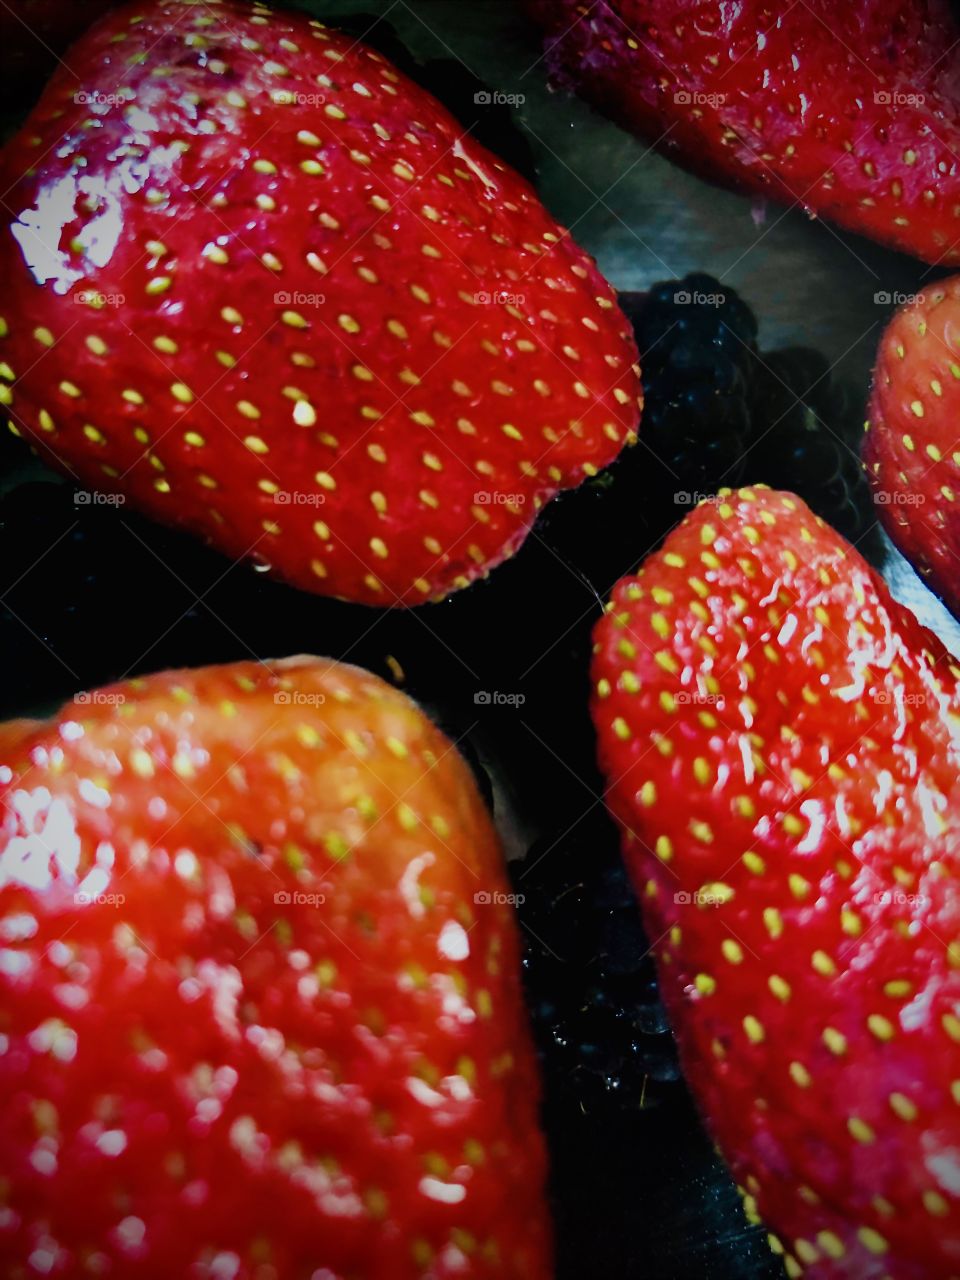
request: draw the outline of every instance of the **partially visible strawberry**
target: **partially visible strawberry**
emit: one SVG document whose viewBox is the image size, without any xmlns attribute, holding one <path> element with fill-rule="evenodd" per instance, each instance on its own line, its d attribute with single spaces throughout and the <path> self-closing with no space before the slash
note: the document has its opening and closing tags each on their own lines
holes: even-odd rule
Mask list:
<svg viewBox="0 0 960 1280">
<path fill-rule="evenodd" d="M 242 1280 L 447 1280 L 457 1276 L 548 1280 L 550 1252 L 536 1073 L 519 991 L 517 940 L 498 841 L 464 762 L 412 702 L 365 672 L 312 658 L 169 673 L 80 696 L 50 723 L 13 722 L 0 728 L 0 934 L 1 1270 L 6 1278 L 38 1276 Z"/>
<path fill-rule="evenodd" d="M 841 6 L 833 0 L 806 0 L 786 7 L 761 0 L 725 4 L 702 0 L 527 0 L 527 7 L 547 32 L 552 71 L 607 113 L 704 177 L 804 209 L 932 262 L 960 262 L 960 179 L 954 159 L 960 143 L 960 29 L 947 0 L 860 0 Z"/>
<path fill-rule="evenodd" d="M 298 587 L 378 605 L 423 603 L 467 584 L 518 548 L 543 501 L 610 462 L 635 432 L 640 386 L 630 329 L 595 266 L 543 209 L 529 185 L 473 141 L 445 109 L 371 50 L 306 18 L 232 0 L 212 8 L 179 0 L 153 0 L 117 11 L 71 51 L 74 78 L 58 75 L 0 165 L 12 226 L 0 236 L 0 272 L 6 282 L 0 348 L 14 426 L 88 486 L 123 493 L 151 516 L 190 528 L 233 557 L 252 557 Z"/>
<path fill-rule="evenodd" d="M 4 73 L 0 89 L 0 99 L 13 105 L 20 103 L 25 95 L 31 101 L 39 96 L 45 79 L 58 63 L 69 71 L 69 64 L 61 56 L 70 44 L 88 27 L 115 4 L 117 0 L 16 0 L 0 5 L 0 45 L 4 52 Z"/>
<path fill-rule="evenodd" d="M 596 632 L 594 715 L 612 809 L 623 829 L 625 855 L 639 892 L 686 1073 L 714 1137 L 745 1190 L 747 1208 L 770 1224 L 790 1274 L 825 1280 L 925 1280 L 960 1273 L 960 673 L 944 646 L 897 603 L 868 564 L 797 498 L 768 490 L 745 489 L 699 506 L 634 577 L 622 579 Z"/>
<path fill-rule="evenodd" d="M 936 284 L 897 312 L 886 329 L 878 350 L 863 456 L 874 490 L 874 500 L 890 537 L 955 614 L 960 615 L 960 419 L 960 276 Z"/>
</svg>

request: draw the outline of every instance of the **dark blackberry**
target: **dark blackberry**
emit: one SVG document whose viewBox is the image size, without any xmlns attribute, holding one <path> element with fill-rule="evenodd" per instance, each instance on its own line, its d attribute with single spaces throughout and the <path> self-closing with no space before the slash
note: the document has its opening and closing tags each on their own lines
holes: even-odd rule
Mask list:
<svg viewBox="0 0 960 1280">
<path fill-rule="evenodd" d="M 619 854 L 617 832 L 606 817 L 583 822 L 584 834 L 564 833 L 541 838 L 522 861 L 511 863 L 520 921 L 524 928 L 523 974 L 529 1009 L 553 1104 L 584 1113 L 640 1110 L 659 1102 L 679 1076 L 675 1050 L 661 1003 L 635 897 Z"/>
<path fill-rule="evenodd" d="M 747 461 L 747 478 L 796 492 L 814 511 L 869 554 L 875 549 L 875 517 L 867 482 L 858 459 L 862 428 L 862 408 L 832 376 L 827 358 L 813 349 L 793 347 L 762 354 L 755 380 L 752 406 L 753 426 Z"/>
<path fill-rule="evenodd" d="M 692 273 L 682 280 L 658 283 L 646 295 L 621 295 L 621 303 L 633 324 L 640 353 L 646 407 L 643 422 L 643 442 L 652 457 L 641 455 L 641 461 L 654 471 L 651 488 L 708 495 L 722 485 L 735 485 L 741 479 L 743 450 L 750 431 L 750 395 L 756 357 L 757 324 L 752 312 L 729 287 L 703 273 Z"/>
</svg>

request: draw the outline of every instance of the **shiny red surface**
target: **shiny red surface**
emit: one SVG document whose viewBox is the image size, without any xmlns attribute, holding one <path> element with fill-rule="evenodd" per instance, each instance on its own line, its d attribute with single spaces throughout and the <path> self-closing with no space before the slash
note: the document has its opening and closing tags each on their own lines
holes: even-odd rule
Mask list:
<svg viewBox="0 0 960 1280">
<path fill-rule="evenodd" d="M 528 184 L 470 139 L 445 109 L 369 49 L 306 18 L 231 2 L 212 6 L 155 0 L 111 15 L 70 52 L 72 75 L 59 75 L 0 162 L 11 228 L 0 233 L 0 274 L 5 280 L 0 348 L 13 388 L 2 393 L 15 426 L 83 485 L 120 493 L 155 518 L 191 528 L 233 557 L 252 557 L 301 588 L 378 605 L 417 604 L 465 585 L 518 547 L 543 501 L 610 462 L 637 428 L 640 386 L 630 328 L 593 263 L 549 216 Z"/>
<path fill-rule="evenodd" d="M 550 1275 L 544 1150 L 537 1124 L 538 1084 L 519 991 L 517 938 L 498 841 L 466 767 L 453 747 L 407 698 L 362 671 L 319 660 L 296 659 L 268 669 L 254 663 L 155 676 L 87 696 L 47 724 L 13 723 L 0 730 L 0 1085 L 5 1103 L 0 1111 L 0 1270 L 5 1277 L 228 1278 L 235 1280 L 445 1280 L 460 1276 L 544 1280 Z"/>
<path fill-rule="evenodd" d="M 824 1280 L 926 1280 L 960 1273 L 960 753 L 960 666 L 894 599 L 868 564 L 797 499 L 758 487 L 700 505 L 635 576 L 621 581 L 596 632 L 593 708 L 601 760 L 679 1042 L 685 1072 L 715 1138 L 747 1194 L 747 1212 L 760 1214 L 786 1250 L 789 1274 Z"/>
<path fill-rule="evenodd" d="M 960 44 L 960 29 L 946 0 L 852 0 L 807 0 L 775 5 L 763 0 L 597 0 L 526 0 L 527 7 L 547 31 L 552 70 L 606 112 L 703 176 L 805 209 L 931 262 L 960 262 Z"/>
<path fill-rule="evenodd" d="M 879 345 L 864 453 L 878 512 L 892 539 L 955 613 L 960 613 L 960 514 L 956 505 L 960 492 L 960 276 L 932 285 L 894 316 Z"/>
</svg>

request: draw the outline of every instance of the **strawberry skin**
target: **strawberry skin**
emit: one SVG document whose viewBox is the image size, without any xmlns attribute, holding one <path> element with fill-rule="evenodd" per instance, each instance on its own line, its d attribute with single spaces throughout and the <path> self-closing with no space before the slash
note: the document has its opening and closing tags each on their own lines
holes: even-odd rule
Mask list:
<svg viewBox="0 0 960 1280">
<path fill-rule="evenodd" d="M 316 658 L 162 674 L 93 693 L 48 723 L 13 722 L 0 729 L 3 828 L 0 840 L 0 1075 L 5 1103 L 0 1120 L 0 1269 L 5 1277 L 209 1277 L 213 1280 L 440 1280 L 461 1276 L 547 1279 L 551 1273 L 543 1143 L 537 1127 L 538 1082 L 519 992 L 517 940 L 497 838 L 465 763 L 412 702 L 367 673 Z"/>
<path fill-rule="evenodd" d="M 12 226 L 0 233 L 2 400 L 16 429 L 87 487 L 120 492 L 153 518 L 190 528 L 233 558 L 250 557 L 298 587 L 375 605 L 418 604 L 464 586 L 518 548 L 543 501 L 609 463 L 636 432 L 640 391 L 635 345 L 611 289 L 521 178 L 472 141 L 445 109 L 371 50 L 313 20 L 231 0 L 215 6 L 154 0 L 110 14 L 70 51 L 71 74 L 58 74 L 0 164 Z"/>
<path fill-rule="evenodd" d="M 611 808 L 623 831 L 625 856 L 638 889 L 685 1070 L 712 1133 L 745 1191 L 747 1209 L 771 1226 L 789 1273 L 825 1280 L 921 1280 L 960 1274 L 960 900 L 956 888 L 960 857 L 960 669 L 933 634 L 896 602 L 870 566 L 796 497 L 758 488 L 726 493 L 693 511 L 635 576 L 621 580 L 595 633 L 593 712 Z"/>
<path fill-rule="evenodd" d="M 696 172 L 719 183 L 794 205 L 931 262 L 960 262 L 960 179 L 953 159 L 960 143 L 959 28 L 946 0 L 858 0 L 839 6 L 832 0 L 809 0 L 787 7 L 758 0 L 721 5 L 711 0 L 529 0 L 526 5 L 548 34 L 550 64 L 557 78 L 582 92 L 596 106 Z"/>
<path fill-rule="evenodd" d="M 863 455 L 880 518 L 892 539 L 954 613 L 960 613 L 960 435 L 960 276 L 935 284 L 896 313 L 881 339 L 876 363 Z"/>
</svg>

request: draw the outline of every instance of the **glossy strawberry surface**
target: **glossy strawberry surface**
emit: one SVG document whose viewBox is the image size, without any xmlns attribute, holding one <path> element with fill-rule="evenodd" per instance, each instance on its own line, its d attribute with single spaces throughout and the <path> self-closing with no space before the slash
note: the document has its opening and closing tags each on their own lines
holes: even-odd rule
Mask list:
<svg viewBox="0 0 960 1280">
<path fill-rule="evenodd" d="M 960 185 L 954 156 L 960 142 L 960 28 L 946 0 L 857 0 L 840 6 L 832 0 L 807 0 L 787 6 L 756 0 L 721 5 L 712 0 L 597 0 L 526 0 L 528 8 L 548 33 L 549 61 L 556 75 L 624 125 L 706 177 L 807 210 L 931 262 L 960 262 Z"/>
<path fill-rule="evenodd" d="M 519 992 L 517 938 L 497 839 L 465 763 L 412 702 L 366 672 L 316 658 L 168 673 L 79 696 L 49 723 L 11 722 L 0 731 L 0 1009 L 1 1270 L 4 1276 L 210 1277 L 219 1280 L 436 1280 L 462 1276 L 546 1279 L 551 1273 L 537 1079 Z"/>
<path fill-rule="evenodd" d="M 876 507 L 891 538 L 953 611 L 960 616 L 960 511 L 956 505 L 960 494 L 960 276 L 928 287 L 897 312 L 883 335 L 878 352 L 863 455 L 873 487 Z"/>
<path fill-rule="evenodd" d="M 960 1274 L 960 855 L 960 665 L 892 596 L 868 563 L 794 497 L 758 488 L 728 493 L 697 508 L 633 577 L 622 579 L 595 634 L 593 712 L 610 805 L 622 828 L 625 856 L 637 886 L 685 1071 L 712 1133 L 744 1189 L 748 1214 L 763 1217 L 791 1275 L 827 1280 L 916 1280 Z"/>
<path fill-rule="evenodd" d="M 472 140 L 445 109 L 371 50 L 307 17 L 232 0 L 215 5 L 153 0 L 112 14 L 71 50 L 72 75 L 58 75 L 0 163 L 11 225 L 0 234 L 2 400 L 16 429 L 88 487 L 121 492 L 150 516 L 189 528 L 235 558 L 251 557 L 298 587 L 377 605 L 418 604 L 464 586 L 518 548 L 543 501 L 611 461 L 636 430 L 640 389 L 634 343 L 609 286 L 522 179 Z"/>
</svg>

